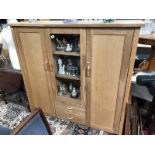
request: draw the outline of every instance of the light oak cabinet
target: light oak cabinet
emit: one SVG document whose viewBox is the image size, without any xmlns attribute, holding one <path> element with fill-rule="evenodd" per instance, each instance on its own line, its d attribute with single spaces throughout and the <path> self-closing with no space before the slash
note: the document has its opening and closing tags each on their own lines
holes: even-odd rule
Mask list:
<svg viewBox="0 0 155 155">
<path fill-rule="evenodd" d="M 128 101 L 133 66 L 139 34 L 139 30 L 142 23 L 137 21 L 129 23 L 124 22 L 107 24 L 87 24 L 83 23 L 79 24 L 62 24 L 50 22 L 45 24 L 39 22 L 35 24 L 29 23 L 25 24 L 20 23 L 11 25 L 16 45 L 24 79 L 24 81 L 28 96 L 31 110 L 40 106 L 46 114 L 56 116 L 63 119 L 68 120 L 113 133 L 120 134 L 122 133 L 126 104 Z M 55 47 L 54 41 L 50 38 L 62 38 L 64 37 L 71 38 L 75 37 L 75 41 L 78 38 L 79 51 L 66 52 L 62 49 L 58 51 L 58 47 Z M 70 75 L 67 71 L 62 76 L 58 68 L 60 58 L 65 62 L 71 60 L 79 65 L 80 74 L 78 76 Z M 65 95 L 59 90 L 62 86 L 62 82 L 68 85 L 71 83 L 78 89 L 78 97 L 73 99 L 68 91 Z"/>
<path fill-rule="evenodd" d="M 18 49 L 19 52 L 18 52 L 20 60 L 20 64 L 21 64 L 24 81 L 27 92 L 31 110 L 34 110 L 35 108 L 40 107 L 46 114 L 50 114 L 54 115 L 55 113 L 54 102 L 53 104 L 51 93 L 52 95 L 53 91 L 50 86 L 51 81 L 50 80 L 49 71 L 47 71 L 47 65 L 48 59 L 46 49 L 46 45 L 44 31 L 43 29 L 34 28 L 36 29 L 28 28 L 20 28 L 15 30 L 17 31 L 14 33 L 16 41 L 16 45 Z"/>
<path fill-rule="evenodd" d="M 124 98 L 124 95 L 128 70 L 129 69 L 130 57 L 132 45 L 132 41 L 134 33 L 134 30 L 123 29 L 119 30 L 118 29 L 108 30 L 102 30 L 92 29 L 87 31 L 87 62 L 91 69 L 91 73 L 88 77 L 87 84 L 87 88 L 91 94 L 87 95 L 88 100 L 87 104 L 88 122 L 92 127 L 101 129 L 105 129 L 111 132 L 117 131 L 119 125 Z"/>
</svg>

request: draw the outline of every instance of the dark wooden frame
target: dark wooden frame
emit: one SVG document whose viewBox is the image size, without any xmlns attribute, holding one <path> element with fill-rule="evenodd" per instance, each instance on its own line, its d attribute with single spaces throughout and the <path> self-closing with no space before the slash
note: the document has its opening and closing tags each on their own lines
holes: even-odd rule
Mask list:
<svg viewBox="0 0 155 155">
<path fill-rule="evenodd" d="M 13 131 L 12 131 L 11 135 L 15 135 L 18 134 L 19 130 L 20 132 L 22 128 L 35 116 L 39 113 L 47 129 L 49 135 L 52 135 L 52 133 L 49 125 L 45 116 L 43 112 L 40 108 L 35 109 L 29 116 L 27 116 Z"/>
</svg>

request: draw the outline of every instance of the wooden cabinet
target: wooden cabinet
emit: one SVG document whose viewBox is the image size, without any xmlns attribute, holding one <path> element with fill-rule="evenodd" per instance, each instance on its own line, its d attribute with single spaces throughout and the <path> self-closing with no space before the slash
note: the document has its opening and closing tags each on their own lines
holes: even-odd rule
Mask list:
<svg viewBox="0 0 155 155">
<path fill-rule="evenodd" d="M 87 33 L 88 34 L 87 39 L 88 37 L 87 47 L 88 51 L 87 52 L 87 65 L 90 66 L 90 73 L 87 77 L 88 79 L 87 88 L 91 94 L 87 96 L 89 102 L 87 102 L 88 123 L 94 128 L 105 129 L 111 132 L 115 132 L 119 128 L 119 124 L 121 116 L 121 111 L 124 100 L 124 95 L 129 64 L 129 60 L 131 52 L 133 35 L 134 35 L 134 30 L 123 29 L 119 30 L 117 29 L 109 30 L 105 29 L 105 30 L 90 29 Z"/>
<path fill-rule="evenodd" d="M 43 29 L 35 28 L 36 29 L 30 28 L 19 28 L 14 31 L 14 36 L 16 41 L 16 45 L 21 66 L 25 85 L 28 96 L 29 101 L 31 110 L 33 110 L 38 107 L 40 107 L 46 114 L 50 114 L 55 115 L 55 111 L 54 104 L 52 100 L 52 97 L 53 91 L 50 86 L 51 81 L 50 80 L 50 74 L 48 70 L 47 72 L 47 65 L 48 59 L 46 49 L 46 45 L 45 41 L 44 30 Z"/>
<path fill-rule="evenodd" d="M 123 126 L 126 104 L 128 101 L 129 92 L 130 88 L 132 71 L 134 63 L 136 48 L 138 42 L 139 30 L 142 23 L 135 21 L 137 22 L 125 23 L 97 24 L 87 24 L 83 23 L 79 24 L 58 24 L 50 22 L 45 24 L 39 23 L 34 24 L 30 23 L 24 24 L 12 24 L 13 32 L 17 48 L 26 88 L 30 104 L 31 110 L 38 107 L 41 107 L 45 113 L 56 116 L 63 119 L 75 122 L 113 133 L 121 134 Z M 78 66 L 79 70 L 78 74 L 69 72 L 67 69 L 68 62 Z M 72 97 L 72 93 L 69 89 L 70 85 L 73 85 L 76 89 L 78 93 L 76 98 Z M 68 52 L 67 49 L 68 44 L 72 44 L 72 51 Z M 65 84 L 67 92 L 61 91 Z M 60 46 L 64 42 L 66 50 Z M 59 38 L 62 42 L 59 46 Z M 62 63 L 65 64 L 63 67 Z M 76 45 L 73 44 L 77 42 Z"/>
</svg>

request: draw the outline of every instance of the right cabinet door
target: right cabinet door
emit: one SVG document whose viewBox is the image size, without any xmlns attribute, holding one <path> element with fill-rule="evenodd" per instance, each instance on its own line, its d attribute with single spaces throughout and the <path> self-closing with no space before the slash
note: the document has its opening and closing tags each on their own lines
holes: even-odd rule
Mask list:
<svg viewBox="0 0 155 155">
<path fill-rule="evenodd" d="M 118 133 L 120 120 L 121 116 L 125 90 L 126 82 L 128 71 L 130 61 L 130 57 L 134 33 L 134 29 L 129 29 L 126 28 L 122 29 L 91 29 L 87 30 L 87 51 L 86 70 L 87 84 L 86 82 L 87 88 L 87 103 L 86 108 L 87 124 L 94 128 L 97 128 L 106 131 L 114 133 Z"/>
</svg>

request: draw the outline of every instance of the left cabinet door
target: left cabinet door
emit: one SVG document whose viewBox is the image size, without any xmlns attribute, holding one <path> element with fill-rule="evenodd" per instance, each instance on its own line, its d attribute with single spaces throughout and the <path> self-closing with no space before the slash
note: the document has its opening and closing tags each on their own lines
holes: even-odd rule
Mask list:
<svg viewBox="0 0 155 155">
<path fill-rule="evenodd" d="M 25 85 L 28 97 L 31 110 L 33 110 L 38 107 L 39 107 L 43 110 L 45 114 L 55 115 L 55 110 L 54 105 L 52 99 L 52 89 L 51 85 L 50 74 L 48 70 L 48 58 L 47 54 L 45 36 L 44 29 L 38 28 L 13 28 L 13 32 L 14 38 L 16 45 L 17 51 L 19 58 L 22 71 Z"/>
</svg>

